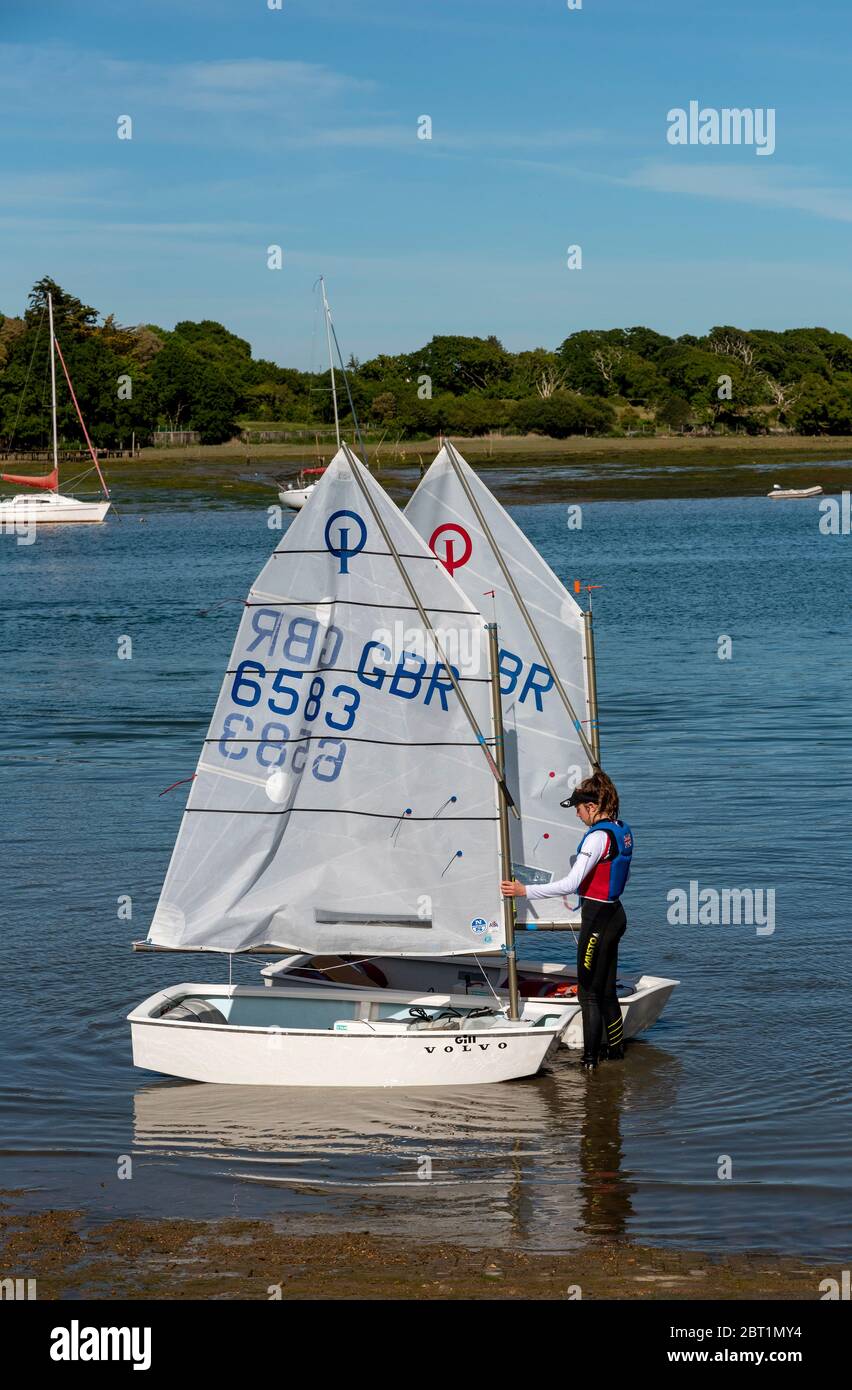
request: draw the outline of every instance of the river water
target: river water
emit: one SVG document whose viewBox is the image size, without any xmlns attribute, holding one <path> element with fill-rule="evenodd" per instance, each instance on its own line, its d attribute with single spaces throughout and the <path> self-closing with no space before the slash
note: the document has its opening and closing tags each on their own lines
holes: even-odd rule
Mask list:
<svg viewBox="0 0 852 1390">
<path fill-rule="evenodd" d="M 268 1216 L 304 1230 L 354 1230 L 564 1251 L 597 1234 L 700 1249 L 761 1250 L 843 1259 L 849 1254 L 849 920 L 852 704 L 849 697 L 852 536 L 821 534 L 819 502 L 771 503 L 764 498 L 586 503 L 576 531 L 563 504 L 516 505 L 512 513 L 561 576 L 600 584 L 595 600 L 604 764 L 616 777 L 639 847 L 626 902 L 630 923 L 621 968 L 672 975 L 682 981 L 659 1024 L 618 1063 L 582 1077 L 574 1054 L 562 1053 L 547 1076 L 509 1086 L 404 1093 L 247 1089 L 183 1084 L 132 1070 L 126 1012 L 155 989 L 188 976 L 186 958 L 131 954 L 130 941 L 145 935 L 180 819 L 186 788 L 159 793 L 193 771 L 239 616 L 239 604 L 275 541 L 263 507 L 196 499 L 140 505 L 104 526 L 44 530 L 32 547 L 0 535 L 3 829 L 0 1186 L 25 1190 L 27 1205 L 80 1207 L 95 1216 Z M 670 922 L 670 894 L 690 886 L 763 890 L 763 918 L 749 925 Z M 571 939 L 549 936 L 524 951 L 556 959 Z M 204 978 L 227 979 L 227 961 L 205 957 Z M 256 981 L 258 961 L 236 963 L 235 979 Z M 132 638 L 132 660 L 118 659 L 121 638 Z M 118 915 L 129 894 L 133 920 Z"/>
</svg>

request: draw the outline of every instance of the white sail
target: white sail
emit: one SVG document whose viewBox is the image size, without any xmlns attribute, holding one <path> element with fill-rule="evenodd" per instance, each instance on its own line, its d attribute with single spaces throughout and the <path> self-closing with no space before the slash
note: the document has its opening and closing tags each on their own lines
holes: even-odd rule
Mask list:
<svg viewBox="0 0 852 1390">
<path fill-rule="evenodd" d="M 337 454 L 259 576 L 248 599 L 148 940 L 161 946 L 236 951 L 263 944 L 309 952 L 429 955 L 498 949 L 502 942 L 497 784 L 367 502 L 365 486 L 455 670 L 479 730 L 492 739 L 487 641 L 482 618 L 370 474 L 344 449 Z"/>
<path fill-rule="evenodd" d="M 573 787 L 591 773 L 591 762 L 556 686 L 557 678 L 587 737 L 590 729 L 584 629 L 581 609 L 545 561 L 474 471 L 455 450 L 455 461 L 503 558 L 550 660 L 544 660 L 445 447 L 439 452 L 408 503 L 405 514 L 471 601 L 481 607 L 485 620 L 496 619 L 500 640 L 501 688 L 504 712 L 507 783 L 522 815 L 510 825 L 514 874 L 523 883 L 546 883 L 566 876 L 584 829 L 573 811 L 559 807 Z M 562 922 L 578 920 L 577 901 L 552 898 L 532 902 L 516 899 L 519 922 Z"/>
</svg>

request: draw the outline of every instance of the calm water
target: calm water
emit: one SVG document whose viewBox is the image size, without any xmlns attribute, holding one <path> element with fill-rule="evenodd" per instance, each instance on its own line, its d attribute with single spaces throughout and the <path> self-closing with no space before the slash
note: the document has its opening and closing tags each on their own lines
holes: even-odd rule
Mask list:
<svg viewBox="0 0 852 1390">
<path fill-rule="evenodd" d="M 566 1052 L 548 1077 L 498 1088 L 419 1093 L 289 1092 L 182 1084 L 133 1072 L 125 1012 L 157 987 L 193 975 L 185 957 L 133 956 L 128 943 L 145 934 L 177 828 L 186 788 L 158 793 L 192 773 L 246 591 L 274 542 L 262 507 L 213 507 L 200 496 L 190 509 L 157 504 L 102 527 L 45 531 L 31 548 L 1 536 L 3 834 L 0 1185 L 27 1189 L 35 1205 L 78 1205 L 98 1215 L 287 1215 L 305 1229 L 354 1229 L 563 1249 L 590 1234 L 627 1235 L 644 1241 L 846 1257 L 849 1249 L 849 918 L 852 704 L 849 697 L 852 537 L 820 535 L 818 503 L 772 504 L 761 498 L 586 505 L 582 532 L 567 529 L 564 506 L 518 506 L 513 513 L 560 574 L 603 584 L 595 596 L 605 765 L 616 775 L 640 850 L 626 902 L 630 923 L 621 962 L 682 979 L 661 1023 L 617 1065 L 586 1081 Z M 693 880 L 703 887 L 775 889 L 775 932 L 744 925 L 669 925 L 667 893 Z M 569 941 L 553 936 L 527 949 L 553 958 Z M 133 1180 L 117 1180 L 119 1155 L 134 1155 Z M 226 978 L 226 961 L 204 960 L 205 978 Z M 261 962 L 236 964 L 235 977 L 253 981 Z M 733 660 L 717 659 L 719 635 L 733 638 Z M 133 638 L 133 660 L 116 659 L 121 636 Z M 132 896 L 132 922 L 117 917 L 122 894 Z M 732 1162 L 731 1180 L 716 1177 L 722 1155 Z"/>
</svg>

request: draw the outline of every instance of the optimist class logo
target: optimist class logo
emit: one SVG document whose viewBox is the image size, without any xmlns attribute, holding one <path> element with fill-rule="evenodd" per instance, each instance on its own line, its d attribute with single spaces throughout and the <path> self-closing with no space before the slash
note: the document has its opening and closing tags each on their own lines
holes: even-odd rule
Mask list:
<svg viewBox="0 0 852 1390">
<path fill-rule="evenodd" d="M 365 547 L 367 536 L 366 524 L 358 514 L 348 510 L 338 510 L 329 517 L 324 532 L 324 538 L 327 549 L 333 556 L 341 560 L 340 574 L 348 574 L 348 560 L 358 554 Z M 350 526 L 341 525 L 338 533 L 339 543 L 335 546 L 332 542 L 332 526 L 344 519 L 355 522 L 360 532 L 360 539 L 354 544 L 349 544 Z"/>
<path fill-rule="evenodd" d="M 451 523 L 447 523 L 437 527 L 429 541 L 429 546 L 435 556 L 445 567 L 451 576 L 455 570 L 464 566 L 470 559 L 472 552 L 472 542 L 470 536 L 461 526 Z M 455 548 L 451 538 L 451 534 L 460 537 L 462 542 L 460 557 L 456 559 Z M 444 556 L 440 555 L 436 547 L 438 539 L 446 534 L 447 538 L 444 547 Z"/>
</svg>

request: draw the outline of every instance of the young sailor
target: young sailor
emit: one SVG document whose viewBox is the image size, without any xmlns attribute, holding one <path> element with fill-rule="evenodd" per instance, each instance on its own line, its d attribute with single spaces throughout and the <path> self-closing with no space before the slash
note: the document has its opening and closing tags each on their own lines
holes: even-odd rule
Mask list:
<svg viewBox="0 0 852 1390">
<path fill-rule="evenodd" d="M 538 886 L 505 881 L 500 885 L 504 896 L 527 896 L 530 900 L 578 894 L 581 900 L 581 926 L 577 954 L 578 996 L 582 1011 L 584 1035 L 583 1068 L 593 1071 L 601 1055 L 614 1061 L 623 1058 L 623 1023 L 616 987 L 618 946 L 628 924 L 620 899 L 629 875 L 634 841 L 629 826 L 618 819 L 619 801 L 616 788 L 609 777 L 599 770 L 579 785 L 562 806 L 575 808 L 580 819 L 588 828 L 579 845 L 570 873 L 564 879 Z"/>
</svg>

